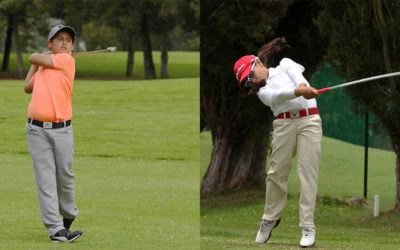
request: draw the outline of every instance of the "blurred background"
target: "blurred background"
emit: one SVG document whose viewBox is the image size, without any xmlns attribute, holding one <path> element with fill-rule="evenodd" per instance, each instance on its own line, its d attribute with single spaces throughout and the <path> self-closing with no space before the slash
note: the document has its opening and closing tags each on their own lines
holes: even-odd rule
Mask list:
<svg viewBox="0 0 400 250">
<path fill-rule="evenodd" d="M 56 1 L 32 0 L 1 0 L 0 5 L 0 51 L 2 52 L 0 77 L 18 77 L 23 78 L 28 69 L 27 59 L 28 53 L 47 51 L 47 36 L 52 26 L 60 24 L 69 25 L 77 31 L 77 37 L 74 52 L 97 50 L 109 47 L 116 46 L 119 52 L 113 55 L 113 63 L 102 60 L 92 60 L 86 58 L 77 58 L 77 63 L 80 69 L 77 73 L 77 77 L 92 77 L 101 75 L 111 77 L 125 77 L 137 79 L 145 79 L 194 76 L 199 72 L 191 70 L 187 63 L 179 58 L 185 55 L 192 56 L 195 62 L 195 55 L 188 52 L 198 51 L 200 41 L 198 32 L 199 6 L 193 1 L 185 1 L 181 0 L 167 1 L 156 0 L 136 1 L 123 0 L 119 1 L 70 0 Z M 95 63 L 92 68 L 102 68 L 101 72 L 94 72 L 87 67 L 88 63 Z M 171 51 L 184 51 L 189 53 L 173 53 L 168 56 Z M 179 73 L 176 67 L 181 68 Z"/>
</svg>

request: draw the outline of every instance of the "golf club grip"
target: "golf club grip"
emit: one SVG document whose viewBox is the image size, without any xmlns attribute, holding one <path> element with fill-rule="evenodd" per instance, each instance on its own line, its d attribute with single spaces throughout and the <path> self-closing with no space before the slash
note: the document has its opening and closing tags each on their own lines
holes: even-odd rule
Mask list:
<svg viewBox="0 0 400 250">
<path fill-rule="evenodd" d="M 318 90 L 318 94 L 320 94 L 330 91 L 330 88 L 323 88 Z"/>
</svg>

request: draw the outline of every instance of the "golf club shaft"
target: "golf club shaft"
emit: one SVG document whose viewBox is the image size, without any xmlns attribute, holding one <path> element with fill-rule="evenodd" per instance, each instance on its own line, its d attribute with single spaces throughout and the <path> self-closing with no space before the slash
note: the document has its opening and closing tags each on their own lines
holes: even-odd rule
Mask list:
<svg viewBox="0 0 400 250">
<path fill-rule="evenodd" d="M 103 50 L 99 50 L 91 51 L 81 52 L 73 53 L 73 55 L 77 55 L 90 54 L 95 53 L 106 52 L 110 52 L 110 50 L 106 49 L 101 49 Z"/>
<path fill-rule="evenodd" d="M 333 89 L 345 87 L 357 84 L 359 83 L 371 81 L 379 79 L 391 77 L 400 75 L 400 71 L 398 72 L 394 72 L 371 77 L 358 80 L 345 83 L 341 84 L 331 87 L 323 88 L 319 90 L 318 89 L 318 94 L 320 94 L 326 92 L 327 92 Z"/>
</svg>

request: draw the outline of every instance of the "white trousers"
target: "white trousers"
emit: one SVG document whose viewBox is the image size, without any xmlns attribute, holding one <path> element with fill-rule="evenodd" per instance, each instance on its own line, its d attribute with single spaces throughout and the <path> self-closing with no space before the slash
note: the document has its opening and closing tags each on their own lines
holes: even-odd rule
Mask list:
<svg viewBox="0 0 400 250">
<path fill-rule="evenodd" d="M 299 178 L 300 184 L 299 215 L 299 223 L 300 227 L 314 227 L 314 215 L 318 184 L 319 166 L 321 148 L 322 128 L 321 120 L 319 115 L 311 115 L 294 119 L 276 119 L 273 123 L 272 150 L 271 163 L 266 179 L 266 199 L 264 213 L 262 218 L 269 220 L 276 220 L 280 218 L 287 199 L 288 187 L 288 177 L 290 170 L 292 159 L 297 152 L 297 173 Z"/>
</svg>

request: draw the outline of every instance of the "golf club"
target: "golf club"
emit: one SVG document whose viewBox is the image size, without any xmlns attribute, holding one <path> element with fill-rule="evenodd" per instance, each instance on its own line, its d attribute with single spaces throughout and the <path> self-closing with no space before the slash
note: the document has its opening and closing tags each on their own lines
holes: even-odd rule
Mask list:
<svg viewBox="0 0 400 250">
<path fill-rule="evenodd" d="M 73 53 L 73 55 L 79 55 L 90 54 L 94 53 L 109 52 L 114 52 L 118 49 L 115 47 L 109 47 L 105 49 L 92 51 L 80 52 Z"/>
<path fill-rule="evenodd" d="M 323 88 L 318 90 L 318 94 L 321 94 L 329 91 L 335 89 L 349 86 L 354 85 L 359 83 L 371 81 L 383 78 L 386 78 L 400 75 L 400 71 L 396 72 L 394 72 L 386 74 L 379 75 L 362 79 L 345 83 L 330 87 Z"/>
</svg>

